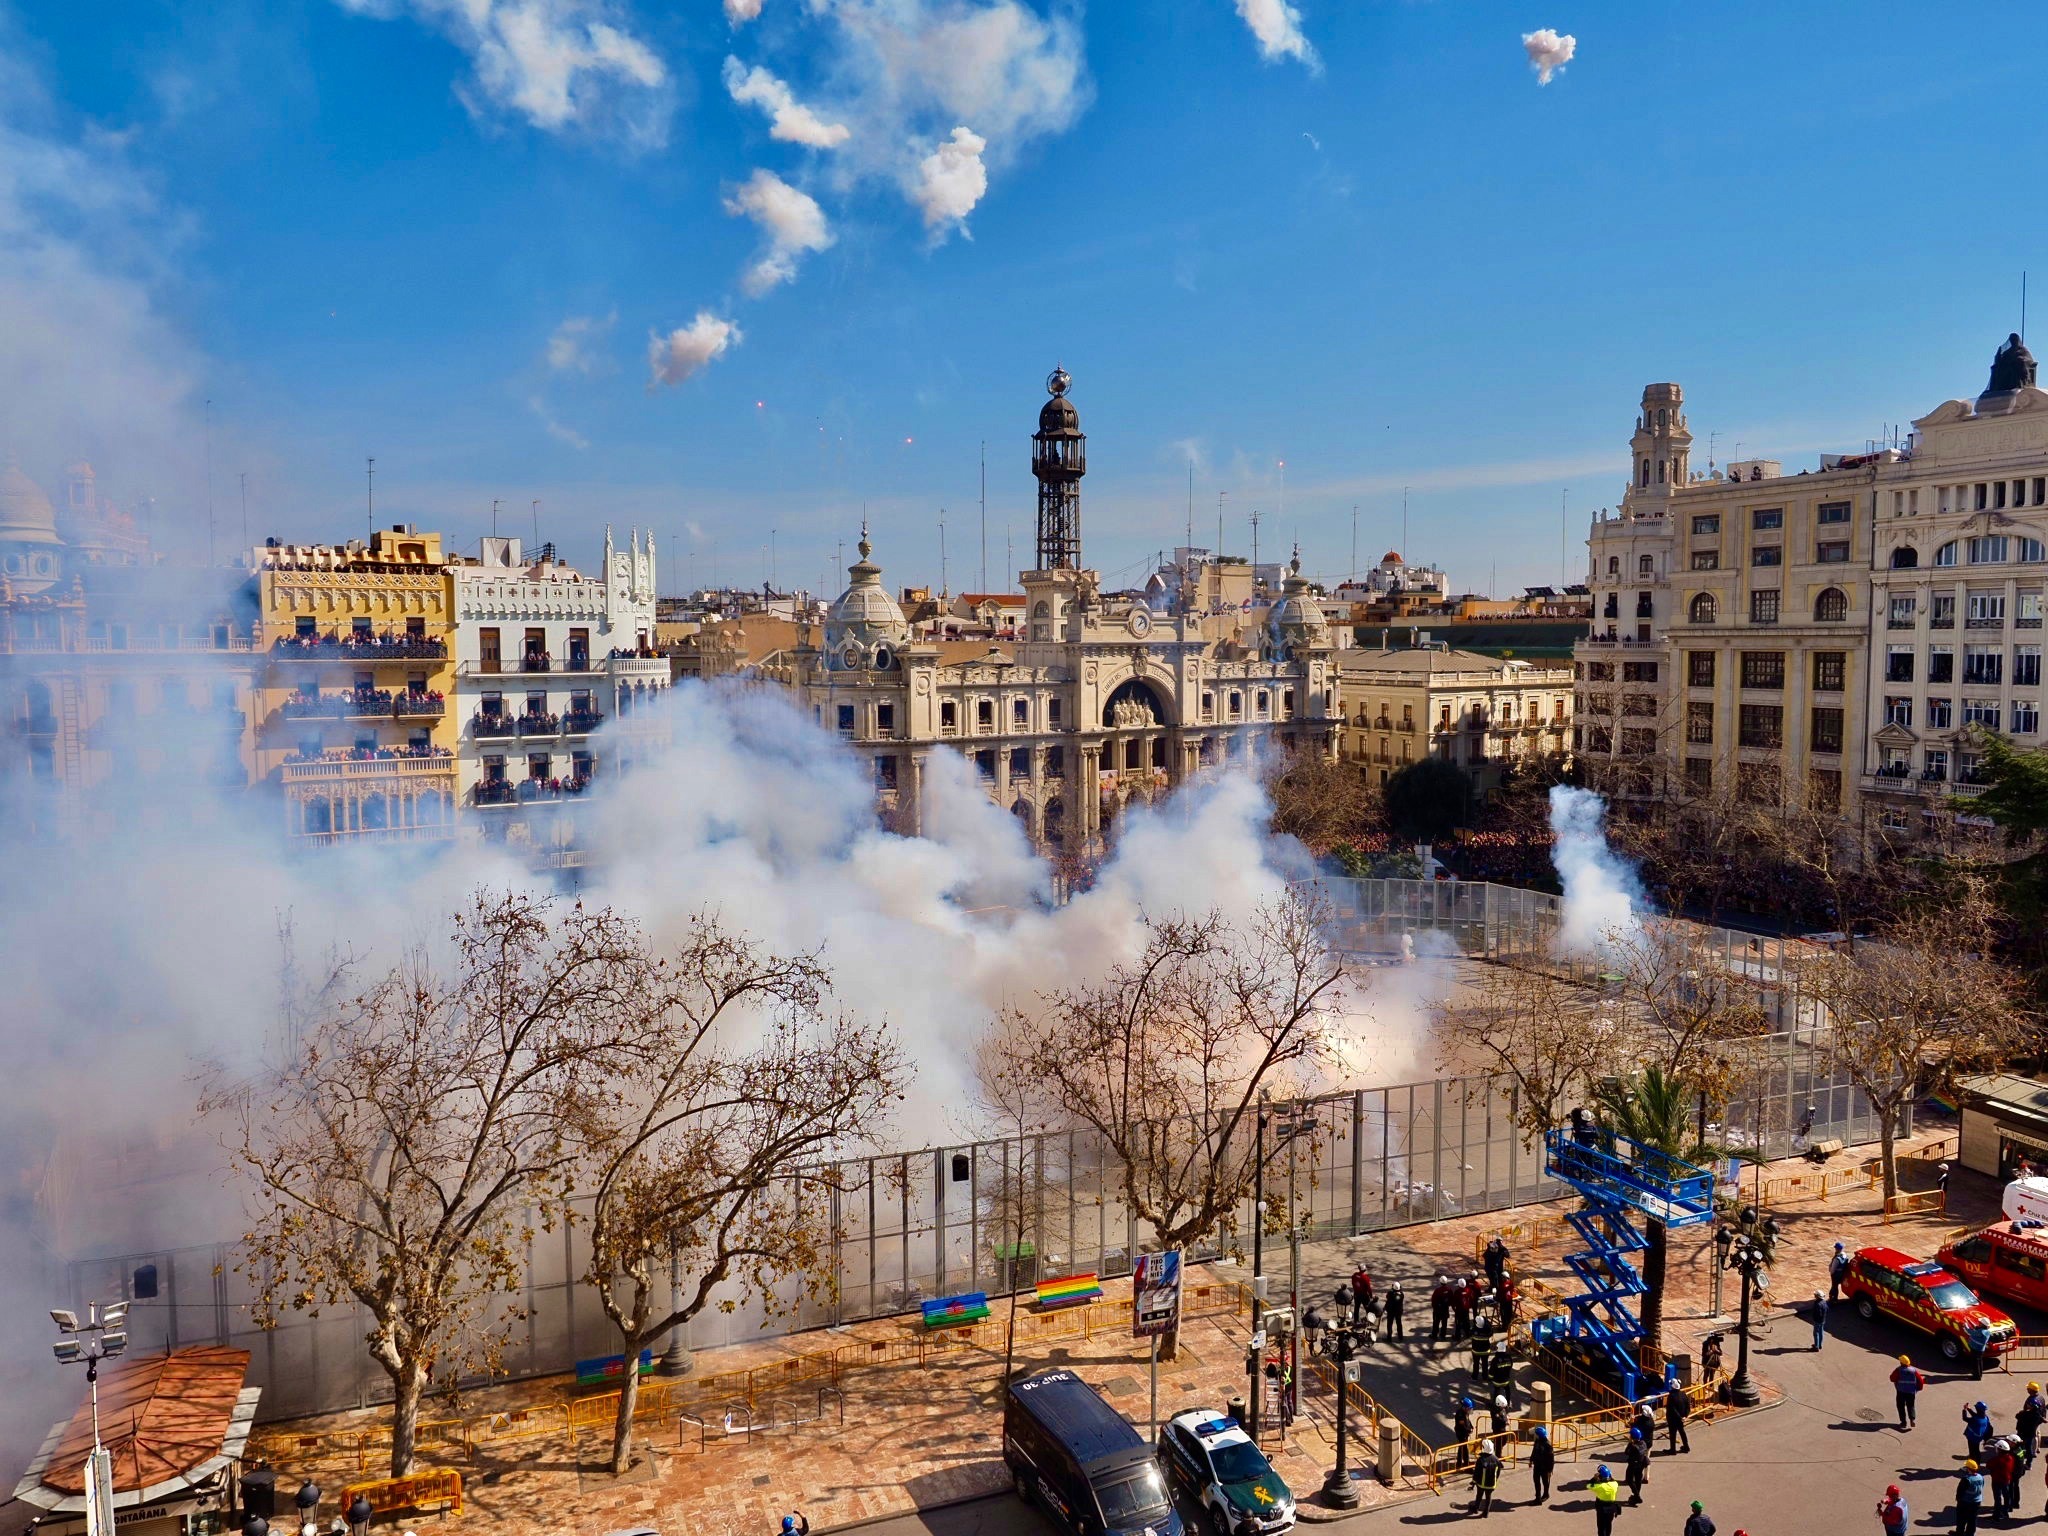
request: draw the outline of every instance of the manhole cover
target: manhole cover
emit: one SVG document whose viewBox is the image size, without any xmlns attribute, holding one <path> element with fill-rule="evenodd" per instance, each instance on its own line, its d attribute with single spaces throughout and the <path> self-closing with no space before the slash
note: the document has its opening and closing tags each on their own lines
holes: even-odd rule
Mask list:
<svg viewBox="0 0 2048 1536">
<path fill-rule="evenodd" d="M 1132 1377 L 1124 1376 L 1110 1380 L 1106 1385 L 1106 1390 L 1113 1395 L 1123 1395 L 1133 1393 L 1139 1390 L 1139 1382 Z"/>
<path fill-rule="evenodd" d="M 1858 1420 L 1866 1422 L 1879 1422 L 1885 1417 L 1880 1411 L 1869 1407 L 1865 1407 L 1855 1410 L 1855 1416 Z"/>
<path fill-rule="evenodd" d="M 770 1474 L 763 1474 L 752 1479 L 752 1486 L 759 1487 L 763 1487 L 771 1485 L 774 1477 Z"/>
</svg>

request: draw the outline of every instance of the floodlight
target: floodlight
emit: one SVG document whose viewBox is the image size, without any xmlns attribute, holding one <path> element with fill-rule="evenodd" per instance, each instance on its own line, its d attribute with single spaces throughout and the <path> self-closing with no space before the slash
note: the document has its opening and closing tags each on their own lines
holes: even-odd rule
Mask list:
<svg viewBox="0 0 2048 1536">
<path fill-rule="evenodd" d="M 104 1332 L 101 1339 L 101 1348 L 103 1355 L 111 1357 L 124 1351 L 128 1342 L 128 1336 L 123 1329 Z"/>
<path fill-rule="evenodd" d="M 113 1329 L 123 1327 L 125 1320 L 125 1316 L 130 1304 L 124 1300 L 109 1305 L 99 1314 L 98 1319 L 103 1328 Z"/>
<path fill-rule="evenodd" d="M 76 1339 L 67 1339 L 55 1342 L 52 1347 L 56 1359 L 62 1363 L 75 1363 L 82 1357 L 82 1346 Z"/>
<path fill-rule="evenodd" d="M 64 1332 L 75 1332 L 79 1326 L 76 1314 L 66 1309 L 51 1309 L 49 1315 L 57 1327 Z"/>
</svg>

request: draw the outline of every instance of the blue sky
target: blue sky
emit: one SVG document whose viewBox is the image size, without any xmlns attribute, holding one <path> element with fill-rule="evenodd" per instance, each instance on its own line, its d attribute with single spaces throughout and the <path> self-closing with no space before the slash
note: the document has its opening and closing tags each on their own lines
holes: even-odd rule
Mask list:
<svg viewBox="0 0 2048 1536">
<path fill-rule="evenodd" d="M 989 583 L 1028 560 L 1033 518 L 1027 447 L 1047 371 L 1066 365 L 1091 443 L 1082 528 L 1088 558 L 1119 582 L 1183 536 L 1192 462 L 1196 535 L 1247 552 L 1254 507 L 1269 559 L 1297 537 L 1314 572 L 1349 568 L 1354 505 L 1362 564 L 1398 542 L 1407 485 L 1410 557 L 1445 562 L 1462 589 L 1557 579 L 1562 497 L 1576 546 L 1588 514 L 1620 496 L 1633 403 L 1651 378 L 1684 383 L 1698 446 L 1810 462 L 1980 387 L 1994 344 L 2016 324 L 2021 269 L 2048 282 L 2042 115 L 2029 108 L 2048 43 L 2048 8 L 1839 4 L 1675 6 L 1458 0 L 725 0 L 229 0 L 0 4 L 0 442 L 42 478 L 86 454 L 119 500 L 151 495 L 165 541 L 204 550 L 210 473 L 215 547 L 238 544 L 245 476 L 252 534 L 335 539 L 364 528 L 364 458 L 376 456 L 379 522 L 410 518 L 472 546 L 499 498 L 507 531 L 540 530 L 587 560 L 605 522 L 650 527 L 695 580 L 761 581 L 816 588 L 868 509 L 890 581 L 938 580 L 941 506 L 953 589 L 979 587 L 978 451 L 988 443 Z M 1522 41 L 1541 27 L 1576 39 L 1570 63 L 1542 85 Z"/>
</svg>

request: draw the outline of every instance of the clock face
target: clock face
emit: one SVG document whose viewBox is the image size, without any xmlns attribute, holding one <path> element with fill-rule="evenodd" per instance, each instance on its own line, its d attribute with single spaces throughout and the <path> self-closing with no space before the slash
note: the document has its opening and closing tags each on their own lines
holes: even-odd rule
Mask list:
<svg viewBox="0 0 2048 1536">
<path fill-rule="evenodd" d="M 1148 633 L 1152 625 L 1151 615 L 1143 609 L 1134 609 L 1128 618 L 1128 627 L 1135 636 L 1142 637 Z"/>
</svg>

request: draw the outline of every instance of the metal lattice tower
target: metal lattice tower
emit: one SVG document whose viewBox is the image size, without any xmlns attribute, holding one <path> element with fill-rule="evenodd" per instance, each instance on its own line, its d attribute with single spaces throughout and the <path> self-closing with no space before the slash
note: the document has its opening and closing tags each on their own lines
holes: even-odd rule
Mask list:
<svg viewBox="0 0 2048 1536">
<path fill-rule="evenodd" d="M 1041 410 L 1039 429 L 1033 436 L 1032 471 L 1039 484 L 1038 511 L 1037 570 L 1079 569 L 1081 548 L 1079 481 L 1086 471 L 1085 435 L 1081 432 L 1076 409 L 1066 395 L 1072 381 L 1064 368 L 1056 368 L 1046 381 L 1050 397 Z"/>
</svg>

